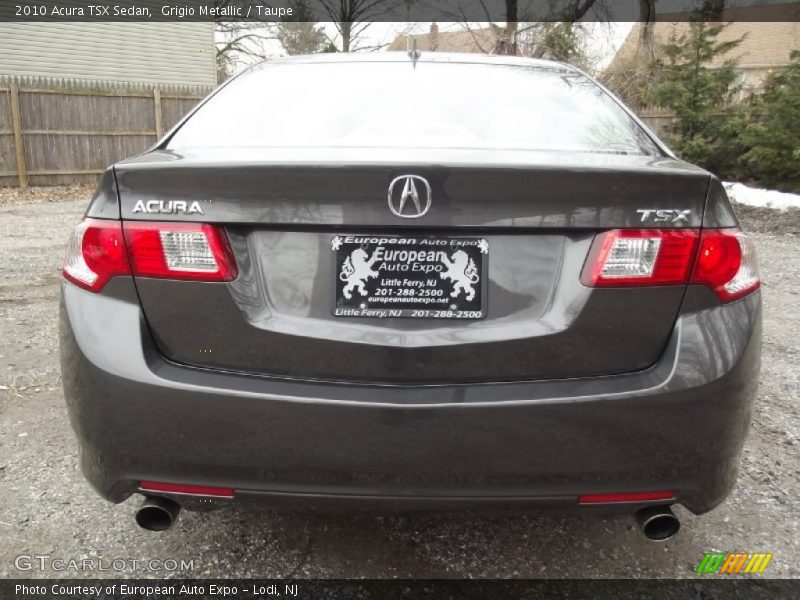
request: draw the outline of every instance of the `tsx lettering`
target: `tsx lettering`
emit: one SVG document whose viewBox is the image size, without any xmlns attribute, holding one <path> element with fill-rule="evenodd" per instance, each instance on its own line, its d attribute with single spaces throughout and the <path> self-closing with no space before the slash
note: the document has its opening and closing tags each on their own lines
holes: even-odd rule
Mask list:
<svg viewBox="0 0 800 600">
<path fill-rule="evenodd" d="M 641 222 L 645 222 L 649 220 L 660 223 L 667 222 L 673 223 L 688 222 L 688 218 L 691 214 L 692 210 L 668 209 L 639 209 L 635 212 L 641 214 Z"/>
</svg>

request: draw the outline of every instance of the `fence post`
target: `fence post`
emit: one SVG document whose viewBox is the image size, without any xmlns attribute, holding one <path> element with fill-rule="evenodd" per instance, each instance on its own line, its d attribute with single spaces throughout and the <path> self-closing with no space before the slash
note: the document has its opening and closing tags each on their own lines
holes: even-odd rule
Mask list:
<svg viewBox="0 0 800 600">
<path fill-rule="evenodd" d="M 10 100 L 12 120 L 12 128 L 15 146 L 19 187 L 23 188 L 27 187 L 28 181 L 25 160 L 24 145 L 22 131 L 19 100 L 19 86 L 13 83 L 10 87 Z"/>
<path fill-rule="evenodd" d="M 156 135 L 156 140 L 159 140 L 163 135 L 163 120 L 162 113 L 161 94 L 160 89 L 154 88 L 153 92 L 154 102 L 154 111 Z"/>
</svg>

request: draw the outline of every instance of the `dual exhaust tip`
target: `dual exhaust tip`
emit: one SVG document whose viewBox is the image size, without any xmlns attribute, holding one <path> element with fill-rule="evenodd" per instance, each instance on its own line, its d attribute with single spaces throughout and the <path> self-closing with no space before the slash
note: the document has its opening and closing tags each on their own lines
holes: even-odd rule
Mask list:
<svg viewBox="0 0 800 600">
<path fill-rule="evenodd" d="M 156 532 L 162 532 L 168 530 L 176 520 L 181 509 L 180 504 L 168 498 L 156 496 L 146 496 L 144 502 L 135 514 L 136 523 L 144 529 Z M 680 522 L 668 505 L 650 506 L 638 511 L 635 515 L 637 522 L 645 537 L 653 541 L 666 541 L 675 535 L 680 529 Z"/>
<path fill-rule="evenodd" d="M 168 530 L 176 520 L 181 509 L 180 504 L 168 498 L 156 496 L 146 496 L 144 501 L 140 508 L 136 511 L 135 516 L 136 523 L 144 529 L 156 532 L 162 532 Z"/>
<path fill-rule="evenodd" d="M 656 541 L 666 541 L 675 535 L 680 530 L 680 522 L 668 505 L 662 505 L 660 506 L 649 506 L 640 510 L 635 513 L 636 520 L 642 532 L 649 540 Z"/>
</svg>

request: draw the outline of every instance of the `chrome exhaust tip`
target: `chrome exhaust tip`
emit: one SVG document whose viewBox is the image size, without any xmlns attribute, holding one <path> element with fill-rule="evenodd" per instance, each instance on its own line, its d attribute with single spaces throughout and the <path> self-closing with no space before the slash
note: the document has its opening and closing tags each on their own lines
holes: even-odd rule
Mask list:
<svg viewBox="0 0 800 600">
<path fill-rule="evenodd" d="M 638 524 L 644 535 L 649 539 L 653 541 L 665 541 L 673 537 L 680 530 L 680 521 L 671 510 L 669 506 L 650 506 L 637 511 L 635 515 Z"/>
<path fill-rule="evenodd" d="M 135 516 L 136 523 L 142 528 L 151 531 L 161 532 L 169 529 L 176 520 L 181 509 L 180 505 L 174 501 L 167 498 L 156 496 L 146 496 L 142 506 L 136 511 Z"/>
</svg>

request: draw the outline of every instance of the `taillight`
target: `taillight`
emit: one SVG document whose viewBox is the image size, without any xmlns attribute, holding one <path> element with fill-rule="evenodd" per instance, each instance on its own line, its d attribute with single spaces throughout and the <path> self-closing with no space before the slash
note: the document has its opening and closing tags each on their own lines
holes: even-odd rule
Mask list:
<svg viewBox="0 0 800 600">
<path fill-rule="evenodd" d="M 122 222 L 109 220 L 86 219 L 76 226 L 69 241 L 63 271 L 64 277 L 79 286 L 98 293 L 111 278 L 117 275 L 132 275 L 160 278 L 207 281 L 231 281 L 237 277 L 236 263 L 225 233 L 221 228 L 207 224 L 156 222 Z"/>
<path fill-rule="evenodd" d="M 211 225 L 190 223 L 126 222 L 124 228 L 133 274 L 146 277 L 209 281 L 230 281 L 236 278 L 237 272 L 235 261 L 226 236 L 220 228 Z"/>
<path fill-rule="evenodd" d="M 113 276 L 130 274 L 130 268 L 127 257 L 121 223 L 117 221 L 86 219 L 75 227 L 68 243 L 63 272 L 65 278 L 75 284 L 91 291 L 99 292 Z"/>
<path fill-rule="evenodd" d="M 675 230 L 612 230 L 598 235 L 595 239 L 583 270 L 581 280 L 584 285 L 593 287 L 646 286 L 687 284 L 698 238 L 697 230 Z"/>
<path fill-rule="evenodd" d="M 723 302 L 731 302 L 759 288 L 760 282 L 754 245 L 740 229 L 734 229 L 704 230 L 701 235 L 697 259 L 691 281 L 692 283 L 703 284 L 711 288 Z"/>
<path fill-rule="evenodd" d="M 582 284 L 592 287 L 616 287 L 700 284 L 710 287 L 723 302 L 729 302 L 750 293 L 760 286 L 755 251 L 752 243 L 739 228 L 727 229 L 710 229 L 700 232 L 688 229 L 662 230 L 610 230 L 595 237 L 581 276 Z"/>
</svg>

